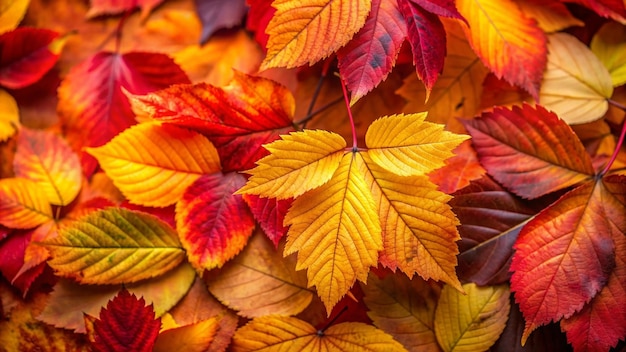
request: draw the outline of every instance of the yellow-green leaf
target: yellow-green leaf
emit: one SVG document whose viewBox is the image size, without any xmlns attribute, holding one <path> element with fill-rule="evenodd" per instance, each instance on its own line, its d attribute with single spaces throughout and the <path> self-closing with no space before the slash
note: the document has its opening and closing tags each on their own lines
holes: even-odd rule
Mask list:
<svg viewBox="0 0 626 352">
<path fill-rule="evenodd" d="M 59 235 L 42 243 L 50 251 L 51 257 L 49 264 L 59 276 L 71 278 L 85 284 L 108 284 L 129 283 L 158 276 L 177 266 L 185 258 L 185 254 L 173 229 L 168 225 L 154 216 L 146 213 L 132 211 L 120 208 L 106 208 L 89 214 L 60 230 Z"/>
<path fill-rule="evenodd" d="M 0 89 L 0 142 L 3 142 L 15 134 L 19 125 L 19 110 L 17 104 L 15 100 L 7 91 Z"/>
<path fill-rule="evenodd" d="M 592 51 L 604 65 L 608 70 L 612 78 L 613 86 L 619 86 L 626 83 L 626 26 L 616 22 L 607 22 L 595 34 L 591 42 L 590 47 Z"/>
<path fill-rule="evenodd" d="M 31 180 L 20 178 L 7 178 L 5 179 L 0 179 L 0 224 L 10 228 L 25 229 L 33 228 L 53 218 L 52 210 L 45 195 L 39 191 L 37 184 Z"/>
<path fill-rule="evenodd" d="M 613 86 L 610 73 L 590 49 L 573 36 L 563 33 L 549 35 L 549 49 L 548 62 L 541 87 L 540 94 L 540 103 L 549 109 L 554 111 L 558 116 L 569 124 L 578 124 L 590 122 L 601 118 L 606 112 L 608 108 L 607 98 L 610 98 L 613 92 Z"/>
<path fill-rule="evenodd" d="M 510 308 L 510 303 L 509 299 L 510 293 L 507 285 L 480 287 L 472 283 L 463 285 L 465 295 L 449 286 L 443 288 L 435 314 L 435 334 L 440 345 L 445 352 L 456 351 L 486 351 L 495 343 L 504 329 L 507 321 Z"/>
<path fill-rule="evenodd" d="M 373 326 L 362 323 L 348 322 L 334 325 L 323 331 L 319 331 L 310 324 L 295 317 L 273 316 L 265 316 L 254 319 L 235 333 L 232 347 L 234 352 L 255 351 L 357 351 L 386 352 L 407 351 L 404 347 L 389 335 Z"/>
<path fill-rule="evenodd" d="M 367 130 L 365 139 L 372 160 L 384 168 L 400 176 L 422 175 L 443 166 L 446 159 L 454 155 L 451 150 L 470 137 L 449 132 L 443 130 L 443 125 L 423 121 L 428 116 L 426 112 L 414 114 L 404 114 L 382 117 L 373 122 Z"/>
<path fill-rule="evenodd" d="M 248 172 L 252 174 L 246 185 L 236 193 L 258 195 L 264 197 L 283 199 L 299 196 L 305 192 L 323 185 L 330 179 L 339 165 L 347 143 L 340 135 L 322 130 L 306 130 L 301 132 L 293 132 L 288 135 L 281 135 L 281 139 L 264 146 L 271 154 L 263 158 L 257 162 L 258 166 Z"/>
<path fill-rule="evenodd" d="M 312 64 L 328 56 L 346 44 L 364 24 L 371 7 L 371 0 L 276 0 L 271 4 L 277 10 L 267 26 L 266 32 L 269 36 L 267 46 L 267 55 L 261 66 L 261 70 L 273 67 L 284 67 L 291 68 L 307 64 Z"/>
<path fill-rule="evenodd" d="M 17 27 L 22 20 L 29 6 L 30 0 L 0 0 L 0 33 L 2 33 L 13 29 Z"/>
<path fill-rule="evenodd" d="M 177 202 L 187 188 L 202 175 L 216 172 L 220 170 L 219 156 L 216 149 L 208 139 L 199 133 L 170 125 L 160 125 L 156 123 L 143 123 L 129 128 L 112 139 L 109 143 L 97 148 L 86 148 L 87 152 L 96 158 L 106 173 L 129 201 L 133 203 L 147 206 L 164 207 Z"/>
<path fill-rule="evenodd" d="M 456 243 L 461 238 L 457 230 L 458 220 L 447 203 L 452 197 L 437 190 L 437 186 L 430 181 L 426 175 L 405 177 L 396 175 L 382 168 L 371 160 L 368 153 L 362 153 L 365 163 L 361 164 L 363 174 L 376 202 L 382 229 L 383 243 L 383 250 L 380 254 L 380 262 L 393 270 L 399 268 L 411 278 L 416 273 L 425 279 L 441 280 L 462 291 L 461 285 L 456 275 L 457 256 L 459 252 Z"/>
<path fill-rule="evenodd" d="M 319 296 L 324 303 L 329 313 L 334 305 L 347 293 L 357 279 L 365 282 L 370 267 L 377 264 L 379 251 L 383 249 L 380 224 L 376 210 L 376 204 L 361 172 L 363 158 L 357 153 L 348 152 L 344 154 L 340 164 L 332 179 L 322 186 L 306 193 L 295 200 L 284 221 L 285 225 L 290 225 L 284 254 L 298 253 L 297 270 L 306 269 L 309 285 L 315 285 Z"/>
</svg>

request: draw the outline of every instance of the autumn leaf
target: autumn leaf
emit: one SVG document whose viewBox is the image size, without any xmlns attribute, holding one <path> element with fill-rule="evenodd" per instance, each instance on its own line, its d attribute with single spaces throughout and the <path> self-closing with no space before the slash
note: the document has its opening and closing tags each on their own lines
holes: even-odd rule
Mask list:
<svg viewBox="0 0 626 352">
<path fill-rule="evenodd" d="M 536 22 L 526 17 L 512 0 L 459 0 L 456 4 L 459 12 L 468 22 L 469 28 L 464 27 L 467 36 L 474 50 L 490 70 L 499 78 L 503 78 L 511 84 L 521 87 L 532 95 L 537 100 L 547 58 L 546 37 L 543 31 L 537 26 Z"/>
<path fill-rule="evenodd" d="M 372 326 L 361 323 L 342 323 L 334 325 L 323 331 L 317 330 L 310 324 L 294 317 L 272 316 L 266 316 L 256 318 L 238 330 L 233 338 L 233 351 L 259 351 L 273 347 L 277 349 L 322 351 L 337 350 L 361 350 L 366 349 L 372 351 L 406 351 L 406 349 L 389 335 Z"/>
<path fill-rule="evenodd" d="M 535 19 L 539 27 L 547 33 L 557 32 L 573 26 L 583 26 L 584 22 L 573 16 L 564 3 L 557 0 L 527 0 L 529 1 L 516 2 L 520 9 L 527 17 Z"/>
<path fill-rule="evenodd" d="M 579 124 L 593 121 L 602 117 L 608 109 L 608 103 L 606 99 L 611 97 L 613 90 L 611 75 L 600 61 L 589 48 L 572 36 L 564 33 L 557 33 L 549 36 L 549 47 L 548 63 L 543 80 L 540 93 L 541 104 L 550 109 L 569 124 Z"/>
<path fill-rule="evenodd" d="M 87 152 L 97 159 L 106 173 L 125 196 L 133 203 L 142 205 L 164 207 L 175 203 L 180 199 L 187 188 L 203 175 L 218 172 L 220 168 L 220 162 L 215 147 L 207 138 L 196 132 L 170 125 L 161 125 L 154 123 L 142 123 L 126 130 L 117 136 L 108 143 L 98 148 L 86 148 Z"/>
<path fill-rule="evenodd" d="M 435 313 L 434 328 L 438 342 L 444 351 L 483 351 L 489 349 L 496 341 L 504 329 L 510 311 L 509 290 L 507 285 L 479 287 L 471 283 L 463 285 L 465 295 L 449 286 L 443 288 Z"/>
<path fill-rule="evenodd" d="M 19 119 L 19 110 L 16 100 L 6 91 L 0 88 L 0 142 L 4 142 L 8 139 L 15 134 L 20 124 Z"/>
<path fill-rule="evenodd" d="M 130 351 L 151 351 L 157 337 L 161 324 L 160 318 L 155 318 L 154 312 L 151 305 L 146 306 L 143 298 L 138 299 L 134 294 L 129 293 L 126 289 L 122 289 L 101 311 L 98 319 L 86 315 L 84 320 L 93 322 L 92 330 L 87 323 L 87 334 L 93 349 L 98 352 Z"/>
<path fill-rule="evenodd" d="M 622 193 L 621 200 L 611 192 L 612 185 L 600 179 L 584 184 L 566 194 L 555 203 L 542 211 L 523 228 L 514 247 L 516 251 L 513 257 L 511 268 L 513 275 L 511 279 L 511 287 L 526 321 L 526 325 L 522 340 L 522 345 L 534 329 L 539 326 L 568 317 L 579 310 L 595 296 L 606 284 L 615 266 L 615 248 L 612 239 L 615 226 L 623 231 L 626 226 L 623 215 L 626 211 Z M 623 190 L 624 179 L 620 178 L 615 185 Z"/>
<path fill-rule="evenodd" d="M 613 22 L 609 22 L 602 26 L 594 36 L 590 44 L 590 49 L 609 71 L 612 79 L 613 86 L 617 87 L 626 83 L 626 50 L 626 31 L 623 25 Z"/>
<path fill-rule="evenodd" d="M 313 292 L 307 288 L 306 274 L 295 270 L 295 258 L 291 257 L 283 258 L 282 251 L 273 247 L 258 231 L 250 240 L 244 251 L 237 256 L 234 260 L 226 264 L 220 271 L 209 276 L 207 280 L 209 291 L 223 303 L 230 308 L 237 311 L 239 315 L 251 318 L 272 314 L 285 315 L 295 315 L 304 310 L 309 304 L 313 296 Z"/>
<path fill-rule="evenodd" d="M 27 10 L 30 0 L 0 0 L 0 34 L 7 31 L 11 30 L 17 27 L 23 18 Z"/>
<path fill-rule="evenodd" d="M 293 199 L 278 200 L 274 198 L 264 198 L 254 195 L 243 195 L 243 199 L 248 205 L 255 219 L 260 226 L 267 237 L 274 243 L 275 247 L 278 247 L 280 240 L 287 234 L 288 228 L 284 224 L 284 219 L 286 214 L 292 203 Z"/>
<path fill-rule="evenodd" d="M 273 67 L 284 67 L 291 68 L 307 64 L 312 64 L 327 57 L 349 42 L 352 38 L 364 25 L 371 7 L 371 0 L 309 0 L 305 2 L 292 0 L 276 0 L 271 4 L 277 10 L 266 28 L 266 32 L 269 36 L 267 47 L 267 54 L 261 66 L 261 71 Z"/>
<path fill-rule="evenodd" d="M 31 287 L 37 278 L 43 273 L 45 266 L 43 262 L 37 264 L 24 270 L 24 255 L 33 235 L 32 231 L 25 232 L 21 231 L 13 234 L 7 239 L 0 242 L 0 251 L 3 255 L 0 258 L 0 273 L 10 282 L 12 286 L 19 289 L 24 297 L 29 293 Z"/>
<path fill-rule="evenodd" d="M 30 130 L 23 127 L 20 131 L 18 139 L 18 149 L 14 161 L 14 171 L 17 177 L 29 179 L 35 182 L 40 192 L 44 193 L 49 203 L 56 205 L 67 205 L 75 199 L 81 189 L 82 181 L 82 176 L 80 162 L 67 143 L 60 137 L 49 132 Z"/>
<path fill-rule="evenodd" d="M 136 0 L 127 2 L 114 0 L 91 0 L 89 10 L 86 15 L 89 18 L 91 18 L 103 15 L 113 15 L 123 13 L 123 12 L 133 10 L 138 7 L 141 8 L 141 17 L 145 19 L 155 6 L 156 7 L 165 0 Z"/>
<path fill-rule="evenodd" d="M 196 323 L 177 327 L 163 331 L 157 336 L 154 347 L 152 351 L 157 352 L 203 352 L 208 350 L 219 328 L 219 320 L 216 316 L 209 319 L 203 320 Z"/>
<path fill-rule="evenodd" d="M 218 0 L 195 0 L 196 8 L 203 26 L 200 42 L 205 43 L 218 30 L 224 28 L 230 28 L 240 23 L 245 15 L 247 10 L 245 0 L 233 0 L 225 2 Z"/>
<path fill-rule="evenodd" d="M 84 147 L 99 147 L 121 132 L 135 123 L 135 119 L 122 88 L 132 94 L 144 94 L 167 87 L 172 84 L 190 83 L 187 76 L 169 57 L 163 54 L 136 52 L 121 54 L 106 52 L 99 52 L 72 68 L 61 84 L 58 93 L 59 103 L 58 107 L 60 120 L 69 143 L 78 152 Z M 96 167 L 94 160 L 84 153 L 80 158 L 86 174 L 90 175 Z"/>
<path fill-rule="evenodd" d="M 202 176 L 189 186 L 176 206 L 176 226 L 181 242 L 187 253 L 187 257 L 191 264 L 199 271 L 221 267 L 241 251 L 246 244 L 254 229 L 254 219 L 242 197 L 243 196 L 232 194 L 246 183 L 244 176 L 236 173 L 215 173 Z"/>
<path fill-rule="evenodd" d="M 38 192 L 38 187 L 36 183 L 30 180 L 22 178 L 6 178 L 0 180 L 0 224 L 10 228 L 25 229 L 33 228 L 53 218 L 52 210 L 45 195 Z"/>
<path fill-rule="evenodd" d="M 58 38 L 59 34 L 53 31 L 45 29 L 21 27 L 0 35 L 0 85 L 12 89 L 23 88 L 36 82 L 55 65 L 65 42 L 66 38 Z"/>
<path fill-rule="evenodd" d="M 436 352 L 440 351 L 434 332 L 434 324 L 435 310 L 440 290 L 424 281 L 417 278 L 411 280 L 401 275 L 387 275 L 384 279 L 380 279 L 371 273 L 366 284 L 361 285 L 365 295 L 365 303 L 369 310 L 368 315 L 373 321 L 375 326 L 389 334 L 409 350 Z"/>
<path fill-rule="evenodd" d="M 271 6 L 273 0 L 246 0 L 246 4 L 249 6 L 246 22 L 246 28 L 254 33 L 254 38 L 261 46 L 265 52 L 267 43 L 269 37 L 265 30 L 270 21 L 274 16 L 276 9 Z"/>
<path fill-rule="evenodd" d="M 74 279 L 84 284 L 105 284 L 128 283 L 161 275 L 177 266 L 185 257 L 175 232 L 167 225 L 152 215 L 115 208 L 109 208 L 88 214 L 65 228 L 60 229 L 59 236 L 41 242 L 50 252 L 52 258 L 48 263 L 55 270 L 57 275 Z"/>
<path fill-rule="evenodd" d="M 609 18 L 622 23 L 626 22 L 626 5 L 622 1 L 602 0 L 575 0 L 572 2 L 580 4 L 592 10 L 602 17 Z"/>
<path fill-rule="evenodd" d="M 373 0 L 370 12 L 363 27 L 347 45 L 338 50 L 337 54 L 339 71 L 351 93 L 351 106 L 360 99 L 386 79 L 394 66 L 402 44 L 407 34 L 406 24 L 400 12 L 396 1 Z"/>
<path fill-rule="evenodd" d="M 139 115 L 145 115 L 156 120 L 196 130 L 204 134 L 214 143 L 223 162 L 224 171 L 241 171 L 254 167 L 256 161 L 268 153 L 261 146 L 277 139 L 281 133 L 293 131 L 292 120 L 295 108 L 292 94 L 283 86 L 269 79 L 247 75 L 235 70 L 233 80 L 227 87 L 218 87 L 206 84 L 188 85 L 179 85 L 143 96 L 132 96 L 131 100 L 134 111 Z M 231 156 L 238 155 L 237 159 Z"/>
<path fill-rule="evenodd" d="M 446 160 L 446 165 L 428 174 L 428 178 L 437 186 L 439 190 L 447 194 L 451 194 L 469 185 L 471 181 L 479 179 L 485 175 L 486 171 L 479 162 L 477 155 L 471 144 L 471 140 L 466 140 L 453 150 L 454 156 Z"/>
<path fill-rule="evenodd" d="M 484 112 L 480 118 L 464 122 L 482 164 L 495 179 L 516 194 L 522 197 L 531 199 L 589 180 L 595 173 L 590 159 L 583 146 L 568 125 L 551 112 L 540 106 L 532 107 L 526 104 L 521 107 L 515 105 L 511 110 L 499 107 L 490 112 Z"/>
</svg>

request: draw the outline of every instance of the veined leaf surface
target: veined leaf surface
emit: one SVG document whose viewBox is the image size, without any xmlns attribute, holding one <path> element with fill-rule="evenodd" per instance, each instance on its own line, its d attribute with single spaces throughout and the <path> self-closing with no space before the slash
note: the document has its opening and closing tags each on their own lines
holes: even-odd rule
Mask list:
<svg viewBox="0 0 626 352">
<path fill-rule="evenodd" d="M 35 227 L 53 218 L 52 210 L 50 205 L 46 196 L 38 191 L 38 187 L 36 183 L 30 180 L 21 178 L 6 178 L 0 180 L 0 224 L 10 228 L 27 229 Z"/>
</svg>

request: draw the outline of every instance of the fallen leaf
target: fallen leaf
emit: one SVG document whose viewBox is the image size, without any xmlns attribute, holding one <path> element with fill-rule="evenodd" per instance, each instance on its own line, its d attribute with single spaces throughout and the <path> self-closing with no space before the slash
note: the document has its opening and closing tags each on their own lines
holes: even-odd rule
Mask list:
<svg viewBox="0 0 626 352">
<path fill-rule="evenodd" d="M 22 20 L 28 8 L 30 0 L 2 0 L 0 3 L 0 34 L 8 31 L 12 30 L 17 27 Z"/>
<path fill-rule="evenodd" d="M 525 1 L 516 2 L 520 9 L 527 17 L 535 19 L 539 27 L 547 33 L 557 32 L 573 26 L 584 26 L 584 22 L 573 16 L 564 3 L 557 0 L 529 0 Z"/>
<path fill-rule="evenodd" d="M 278 247 L 280 240 L 287 234 L 288 228 L 284 224 L 284 218 L 288 210 L 291 206 L 293 199 L 278 200 L 274 198 L 265 198 L 254 195 L 243 195 L 243 199 L 248 205 L 255 219 L 260 226 L 267 237 L 274 243 L 275 247 Z"/>
<path fill-rule="evenodd" d="M 165 0 L 137 0 L 129 1 L 107 0 L 90 0 L 90 8 L 86 15 L 89 18 L 105 15 L 114 15 L 133 10 L 138 7 L 141 8 L 141 14 L 142 18 L 146 18 L 153 9 Z"/>
<path fill-rule="evenodd" d="M 15 134 L 20 125 L 20 115 L 18 106 L 14 98 L 4 89 L 0 89 L 0 142 L 4 142 L 6 141 Z"/>
<path fill-rule="evenodd" d="M 247 11 L 245 0 L 235 0 L 226 2 L 218 0 L 195 0 L 197 11 L 203 26 L 200 42 L 204 43 L 218 30 L 224 28 L 230 28 L 241 23 Z"/>
<path fill-rule="evenodd" d="M 154 347 L 152 351 L 159 352 L 204 352 L 208 350 L 219 328 L 219 319 L 215 317 L 192 324 L 178 327 L 161 332 L 156 339 Z"/>
<path fill-rule="evenodd" d="M 618 23 L 610 22 L 602 26 L 594 36 L 590 44 L 591 50 L 609 71 L 612 79 L 613 86 L 617 87 L 626 84 L 626 30 L 624 26 Z"/>
<path fill-rule="evenodd" d="M 51 207 L 45 195 L 38 192 L 38 187 L 36 183 L 30 180 L 21 178 L 5 178 L 0 180 L 0 224 L 10 228 L 25 229 L 30 229 L 42 224 L 47 221 L 52 220 L 53 216 Z"/>
<path fill-rule="evenodd" d="M 19 289 L 23 297 L 26 297 L 34 281 L 42 274 L 46 264 L 42 262 L 23 271 L 25 262 L 24 259 L 25 252 L 32 239 L 33 231 L 21 231 L 12 234 L 8 239 L 0 242 L 0 253 L 3 253 L 0 257 L 0 273 L 10 282 L 12 286 Z"/>
<path fill-rule="evenodd" d="M 446 165 L 428 174 L 428 178 L 437 186 L 439 190 L 447 194 L 451 194 L 469 185 L 471 181 L 479 179 L 486 174 L 486 171 L 479 162 L 477 155 L 471 144 L 471 140 L 466 140 L 453 150 L 454 156 L 446 160 Z"/>
</svg>

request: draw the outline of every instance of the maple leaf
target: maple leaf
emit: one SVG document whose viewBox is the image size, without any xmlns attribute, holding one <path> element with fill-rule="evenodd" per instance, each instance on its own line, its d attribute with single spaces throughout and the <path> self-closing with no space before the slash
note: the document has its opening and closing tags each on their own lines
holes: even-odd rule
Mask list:
<svg viewBox="0 0 626 352">
<path fill-rule="evenodd" d="M 33 181 L 22 178 L 5 178 L 0 180 L 0 224 L 10 228 L 27 229 L 36 227 L 53 218 L 52 210 L 47 198 L 44 194 L 38 192 L 38 185 Z"/>
<path fill-rule="evenodd" d="M 595 174 L 590 159 L 583 146 L 569 126 L 553 113 L 540 106 L 532 107 L 524 103 L 523 107 L 515 106 L 511 109 L 499 107 L 490 112 L 484 112 L 480 118 L 464 122 L 482 164 L 495 179 L 516 194 L 526 198 L 535 198 L 588 180 Z"/>
<path fill-rule="evenodd" d="M 224 2 L 219 0 L 195 0 L 196 8 L 203 25 L 200 42 L 204 43 L 219 29 L 232 27 L 240 23 L 246 13 L 246 4 L 245 0 L 237 0 Z"/>
<path fill-rule="evenodd" d="M 161 324 L 160 318 L 155 318 L 154 312 L 151 305 L 146 306 L 143 298 L 138 299 L 134 294 L 129 293 L 126 289 L 122 289 L 100 312 L 98 319 L 85 315 L 88 336 L 93 349 L 99 352 L 128 351 L 151 351 L 157 337 Z"/>
<path fill-rule="evenodd" d="M 36 82 L 55 65 L 65 42 L 67 38 L 58 38 L 59 34 L 51 30 L 22 27 L 0 35 L 0 85 L 13 89 L 22 88 Z"/>
<path fill-rule="evenodd" d="M 521 87 L 538 100 L 540 85 L 547 59 L 546 36 L 533 20 L 528 18 L 521 12 L 516 3 L 510 0 L 459 0 L 456 4 L 459 12 L 468 22 L 469 28 L 463 27 L 473 48 L 485 64 L 499 78 L 504 78 L 507 82 Z"/>
<path fill-rule="evenodd" d="M 594 36 L 590 44 L 590 49 L 609 71 L 612 79 L 613 86 L 617 87 L 626 83 L 626 50 L 626 31 L 621 24 L 610 22 L 603 25 Z"/>
<path fill-rule="evenodd" d="M 2 0 L 0 3 L 0 33 L 2 33 L 13 29 L 19 25 L 25 14 L 28 8 L 30 0 Z"/>
<path fill-rule="evenodd" d="M 279 349 L 310 350 L 317 351 L 338 350 L 361 350 L 366 348 L 371 351 L 406 351 L 406 349 L 389 335 L 370 325 L 352 322 L 336 324 L 323 331 L 317 330 L 311 325 L 306 322 L 294 317 L 272 316 L 257 317 L 237 331 L 233 338 L 233 351 L 256 351 L 272 347 Z M 259 336 L 264 336 L 260 340 Z"/>
<path fill-rule="evenodd" d="M 267 47 L 267 54 L 261 66 L 261 70 L 273 67 L 284 67 L 291 68 L 307 64 L 312 64 L 327 57 L 349 42 L 352 38 L 364 25 L 371 7 L 371 0 L 308 0 L 304 3 L 298 0 L 276 0 L 271 4 L 277 10 L 266 28 L 266 32 L 269 36 Z"/>
<path fill-rule="evenodd" d="M 339 71 L 351 93 L 351 105 L 369 92 L 387 78 L 394 66 L 402 44 L 407 34 L 406 24 L 400 12 L 396 1 L 373 0 L 370 12 L 363 27 L 347 45 L 338 50 L 337 54 Z"/>
<path fill-rule="evenodd" d="M 135 123 L 128 99 L 124 96 L 122 88 L 133 94 L 144 94 L 179 83 L 189 83 L 187 76 L 171 58 L 163 54 L 133 52 L 122 54 L 107 52 L 99 52 L 72 68 L 61 84 L 58 93 L 59 103 L 58 108 L 64 131 L 71 146 L 78 151 L 85 147 L 98 147 L 106 143 L 113 137 Z M 90 175 L 95 168 L 95 161 L 83 152 L 81 159 L 86 174 Z"/>
</svg>

